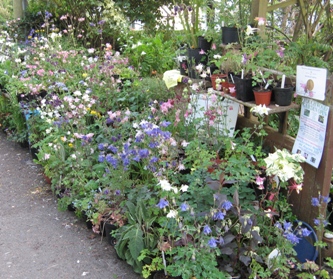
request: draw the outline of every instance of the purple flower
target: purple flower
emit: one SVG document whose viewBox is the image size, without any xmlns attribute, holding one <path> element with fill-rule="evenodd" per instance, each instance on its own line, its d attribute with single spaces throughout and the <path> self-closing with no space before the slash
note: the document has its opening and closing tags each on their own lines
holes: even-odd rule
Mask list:
<svg viewBox="0 0 333 279">
<path fill-rule="evenodd" d="M 109 145 L 108 147 L 108 151 L 109 149 L 112 153 L 116 154 L 118 151 L 117 147 L 113 146 L 114 145 Z"/>
<path fill-rule="evenodd" d="M 188 204 L 184 203 L 183 202 L 180 206 L 181 211 L 187 211 L 189 208 Z"/>
<path fill-rule="evenodd" d="M 288 232 L 285 236 L 288 241 L 289 241 L 294 245 L 298 243 L 299 243 L 299 241 L 300 239 L 294 234 L 290 232 Z"/>
<path fill-rule="evenodd" d="M 317 226 L 321 225 L 320 224 L 320 220 L 318 219 L 314 219 L 314 224 Z"/>
<path fill-rule="evenodd" d="M 206 235 L 211 234 L 209 233 L 213 233 L 212 232 L 211 228 L 207 225 L 205 225 L 203 229 L 203 233 Z"/>
<path fill-rule="evenodd" d="M 118 189 L 116 190 L 115 191 L 115 195 L 119 196 L 121 193 L 122 192 Z"/>
<path fill-rule="evenodd" d="M 286 230 L 286 231 L 291 229 L 292 227 L 292 226 L 291 222 L 284 221 L 283 224 L 284 230 Z"/>
<path fill-rule="evenodd" d="M 111 164 L 114 168 L 115 170 L 118 166 L 118 160 L 110 155 L 111 154 L 108 154 L 105 159 L 106 159 L 107 162 Z"/>
<path fill-rule="evenodd" d="M 217 247 L 217 243 L 216 239 L 212 237 L 213 238 L 210 238 L 208 242 L 208 246 L 212 248 L 216 248 Z"/>
<path fill-rule="evenodd" d="M 242 62 L 241 60 L 242 64 L 246 65 L 245 64 L 247 63 L 248 59 L 248 58 L 246 54 L 243 54 L 242 57 Z"/>
<path fill-rule="evenodd" d="M 147 158 L 149 155 L 149 150 L 147 149 L 140 149 L 142 150 L 138 150 L 140 151 L 138 152 L 140 157 L 143 158 Z"/>
<path fill-rule="evenodd" d="M 155 163 L 159 161 L 159 158 L 155 156 L 153 156 L 150 161 L 150 163 Z"/>
<path fill-rule="evenodd" d="M 103 155 L 99 155 L 98 157 L 98 161 L 102 163 L 103 162 L 105 161 L 105 156 Z"/>
<path fill-rule="evenodd" d="M 226 200 L 222 203 L 221 208 L 226 210 L 227 211 L 231 209 L 233 205 L 232 204 L 230 201 Z"/>
<path fill-rule="evenodd" d="M 156 206 L 161 209 L 162 209 L 168 206 L 169 204 L 167 200 L 163 198 L 161 198 L 159 202 Z"/>
<path fill-rule="evenodd" d="M 164 121 L 160 123 L 160 126 L 165 127 L 167 127 L 172 123 L 168 121 Z"/>
<path fill-rule="evenodd" d="M 330 198 L 329 196 L 322 196 L 322 201 L 327 204 L 329 203 L 331 199 Z"/>
<path fill-rule="evenodd" d="M 315 197 L 314 196 L 311 200 L 312 207 L 313 206 L 319 207 L 320 205 L 319 199 Z"/>
<path fill-rule="evenodd" d="M 305 237 L 309 236 L 312 232 L 306 228 L 302 228 L 301 231 L 302 236 Z"/>
<path fill-rule="evenodd" d="M 224 214 L 220 211 L 216 212 L 213 216 L 213 220 L 224 220 L 225 214 Z"/>
<path fill-rule="evenodd" d="M 282 226 L 280 222 L 276 222 L 274 226 L 277 227 L 277 228 L 282 230 Z"/>
<path fill-rule="evenodd" d="M 149 148 L 154 148 L 158 147 L 159 143 L 154 141 L 153 141 L 148 144 Z"/>
</svg>

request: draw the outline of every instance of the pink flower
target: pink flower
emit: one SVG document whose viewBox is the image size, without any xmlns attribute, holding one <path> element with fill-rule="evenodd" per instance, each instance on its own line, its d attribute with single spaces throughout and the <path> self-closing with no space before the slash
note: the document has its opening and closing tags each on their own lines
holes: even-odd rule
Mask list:
<svg viewBox="0 0 333 279">
<path fill-rule="evenodd" d="M 288 187 L 289 192 L 290 194 L 293 190 L 297 190 L 296 191 L 298 195 L 302 189 L 303 185 L 303 183 L 297 184 L 296 183 L 294 180 L 292 183 L 293 184 Z"/>
<path fill-rule="evenodd" d="M 263 190 L 265 189 L 264 186 L 265 177 L 263 178 L 258 175 L 257 174 L 256 179 L 255 183 L 259 186 L 258 187 L 259 190 Z"/>
<path fill-rule="evenodd" d="M 202 48 L 199 53 L 200 54 L 202 55 L 206 53 Z"/>
<path fill-rule="evenodd" d="M 212 50 L 216 50 L 216 44 L 214 42 L 211 47 Z"/>
</svg>

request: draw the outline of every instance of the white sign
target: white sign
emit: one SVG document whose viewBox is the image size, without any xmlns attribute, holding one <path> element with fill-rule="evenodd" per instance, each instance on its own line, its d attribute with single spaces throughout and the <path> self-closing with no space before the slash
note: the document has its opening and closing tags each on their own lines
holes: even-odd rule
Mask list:
<svg viewBox="0 0 333 279">
<path fill-rule="evenodd" d="M 296 91 L 297 95 L 319 100 L 324 100 L 325 98 L 326 87 L 327 73 L 327 69 L 304 66 L 297 66 L 296 85 Z"/>
<path fill-rule="evenodd" d="M 302 155 L 306 158 L 306 162 L 315 167 L 318 168 L 322 155 L 324 146 L 326 131 L 328 117 L 329 111 L 329 107 L 322 104 L 313 100 L 307 98 L 303 98 L 302 103 L 300 118 L 300 124 L 299 129 L 293 148 L 292 153 L 298 153 Z"/>
</svg>

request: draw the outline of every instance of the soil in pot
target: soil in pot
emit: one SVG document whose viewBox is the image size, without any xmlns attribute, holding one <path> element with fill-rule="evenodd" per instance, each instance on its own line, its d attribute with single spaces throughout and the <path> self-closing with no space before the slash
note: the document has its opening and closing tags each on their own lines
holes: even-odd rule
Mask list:
<svg viewBox="0 0 333 279">
<path fill-rule="evenodd" d="M 275 87 L 274 89 L 273 87 L 273 92 L 275 103 L 280 106 L 288 106 L 291 104 L 294 92 L 294 88 L 292 87 L 280 88 L 282 87 Z"/>
<path fill-rule="evenodd" d="M 255 100 L 256 105 L 265 105 L 266 107 L 270 105 L 271 100 L 272 90 L 268 90 L 264 89 L 261 90 L 258 88 L 254 89 L 253 89 Z"/>
</svg>

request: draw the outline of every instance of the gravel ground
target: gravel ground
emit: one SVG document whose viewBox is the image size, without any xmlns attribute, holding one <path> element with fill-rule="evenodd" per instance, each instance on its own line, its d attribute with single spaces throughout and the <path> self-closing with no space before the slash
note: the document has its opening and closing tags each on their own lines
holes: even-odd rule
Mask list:
<svg viewBox="0 0 333 279">
<path fill-rule="evenodd" d="M 5 279 L 9 278 L 32 279 L 58 279 L 85 278 L 136 279 L 141 277 L 133 272 L 132 268 L 123 261 L 118 259 L 113 247 L 108 244 L 106 240 L 88 230 L 85 222 L 77 219 L 73 212 L 58 212 L 56 200 L 49 187 L 44 180 L 40 167 L 33 163 L 28 150 L 6 139 L 5 135 L 1 131 L 0 140 L 0 246 L 0 278 Z"/>
</svg>

